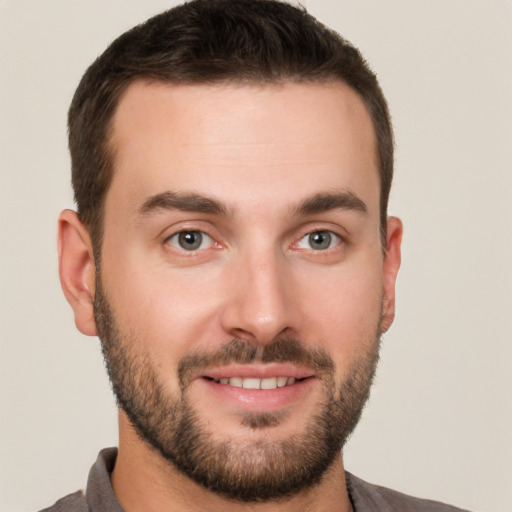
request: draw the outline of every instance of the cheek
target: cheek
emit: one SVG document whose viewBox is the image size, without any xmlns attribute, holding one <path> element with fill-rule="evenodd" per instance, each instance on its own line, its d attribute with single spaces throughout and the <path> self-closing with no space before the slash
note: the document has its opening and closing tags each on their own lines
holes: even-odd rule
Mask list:
<svg viewBox="0 0 512 512">
<path fill-rule="evenodd" d="M 372 347 L 376 339 L 380 322 L 382 299 L 382 276 L 379 264 L 369 265 L 362 264 L 339 269 L 326 273 L 325 277 L 317 274 L 313 291 L 309 285 L 308 299 L 303 300 L 305 339 L 310 340 L 328 351 L 340 367 L 348 367 L 352 361 Z M 304 289 L 308 286 L 304 284 Z"/>
<path fill-rule="evenodd" d="M 221 339 L 216 314 L 218 298 L 221 295 L 216 284 L 221 281 L 218 269 L 213 268 L 201 270 L 195 269 L 173 269 L 161 263 L 143 264 L 144 259 L 126 256 L 114 266 L 104 266 L 104 285 L 121 330 L 132 338 L 137 339 L 155 361 L 159 363 L 170 358 L 175 362 L 192 349 L 206 339 L 206 342 Z"/>
</svg>

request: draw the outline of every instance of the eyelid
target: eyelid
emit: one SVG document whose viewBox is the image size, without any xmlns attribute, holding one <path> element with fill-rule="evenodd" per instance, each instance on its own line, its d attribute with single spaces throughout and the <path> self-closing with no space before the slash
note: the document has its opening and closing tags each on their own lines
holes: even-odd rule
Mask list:
<svg viewBox="0 0 512 512">
<path fill-rule="evenodd" d="M 302 235 L 294 245 L 294 247 L 303 250 L 308 250 L 316 252 L 325 252 L 334 249 L 344 242 L 344 238 L 338 233 L 331 229 L 317 228 L 318 229 L 313 229 Z M 309 237 L 317 233 L 325 233 L 329 235 L 332 239 L 329 247 L 323 249 L 310 247 L 301 247 L 301 244 L 305 242 L 307 245 Z"/>
<path fill-rule="evenodd" d="M 204 250 L 210 248 L 214 243 L 214 242 L 211 236 L 204 232 L 199 230 L 182 230 L 173 234 L 166 238 L 166 243 L 170 244 L 174 248 L 180 251 L 189 252 L 194 252 Z M 199 234 L 201 238 L 199 247 L 193 248 L 188 249 L 180 245 L 180 237 L 186 233 L 190 234 L 194 233 Z"/>
</svg>

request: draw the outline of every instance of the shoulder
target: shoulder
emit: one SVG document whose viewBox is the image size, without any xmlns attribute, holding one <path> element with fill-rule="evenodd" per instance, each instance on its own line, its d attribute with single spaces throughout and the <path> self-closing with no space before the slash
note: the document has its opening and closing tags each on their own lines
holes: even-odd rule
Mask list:
<svg viewBox="0 0 512 512">
<path fill-rule="evenodd" d="M 84 493 L 82 491 L 78 491 L 68 495 L 58 500 L 54 505 L 44 509 L 39 512 L 90 512 Z"/>
<path fill-rule="evenodd" d="M 417 498 L 383 487 L 368 483 L 348 473 L 346 474 L 347 486 L 357 512 L 418 512 L 469 512 L 469 511 L 435 501 Z"/>
</svg>

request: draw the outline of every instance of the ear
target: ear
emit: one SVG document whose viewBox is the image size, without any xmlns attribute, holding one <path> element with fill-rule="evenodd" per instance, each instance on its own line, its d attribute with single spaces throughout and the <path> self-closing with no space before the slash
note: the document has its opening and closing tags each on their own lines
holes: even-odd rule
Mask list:
<svg viewBox="0 0 512 512">
<path fill-rule="evenodd" d="M 381 322 L 381 332 L 384 333 L 389 329 L 394 319 L 395 313 L 395 288 L 396 280 L 401 261 L 401 245 L 403 230 L 402 222 L 397 217 L 389 217 L 387 221 L 386 244 L 386 251 L 384 256 L 383 275 L 383 290 L 384 294 L 382 315 Z"/>
<path fill-rule="evenodd" d="M 95 289 L 95 264 L 91 240 L 87 228 L 83 225 L 74 211 L 65 210 L 59 215 L 58 228 L 58 239 L 59 273 L 61 285 L 65 296 L 74 311 L 75 324 L 81 333 L 91 336 L 95 336 L 97 332 L 93 311 L 93 305 Z"/>
</svg>

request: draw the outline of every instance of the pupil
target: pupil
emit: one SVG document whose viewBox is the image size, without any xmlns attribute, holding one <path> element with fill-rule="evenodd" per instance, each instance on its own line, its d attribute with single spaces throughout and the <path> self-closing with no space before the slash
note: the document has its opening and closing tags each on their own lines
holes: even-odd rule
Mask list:
<svg viewBox="0 0 512 512">
<path fill-rule="evenodd" d="M 331 237 L 330 233 L 326 232 L 318 232 L 310 234 L 310 239 L 310 243 L 313 248 L 318 249 L 325 249 L 329 248 L 331 241 Z"/>
<path fill-rule="evenodd" d="M 196 249 L 200 246 L 202 241 L 202 237 L 201 233 L 197 232 L 184 232 L 179 235 L 179 242 L 181 247 L 187 250 L 192 250 Z"/>
</svg>

